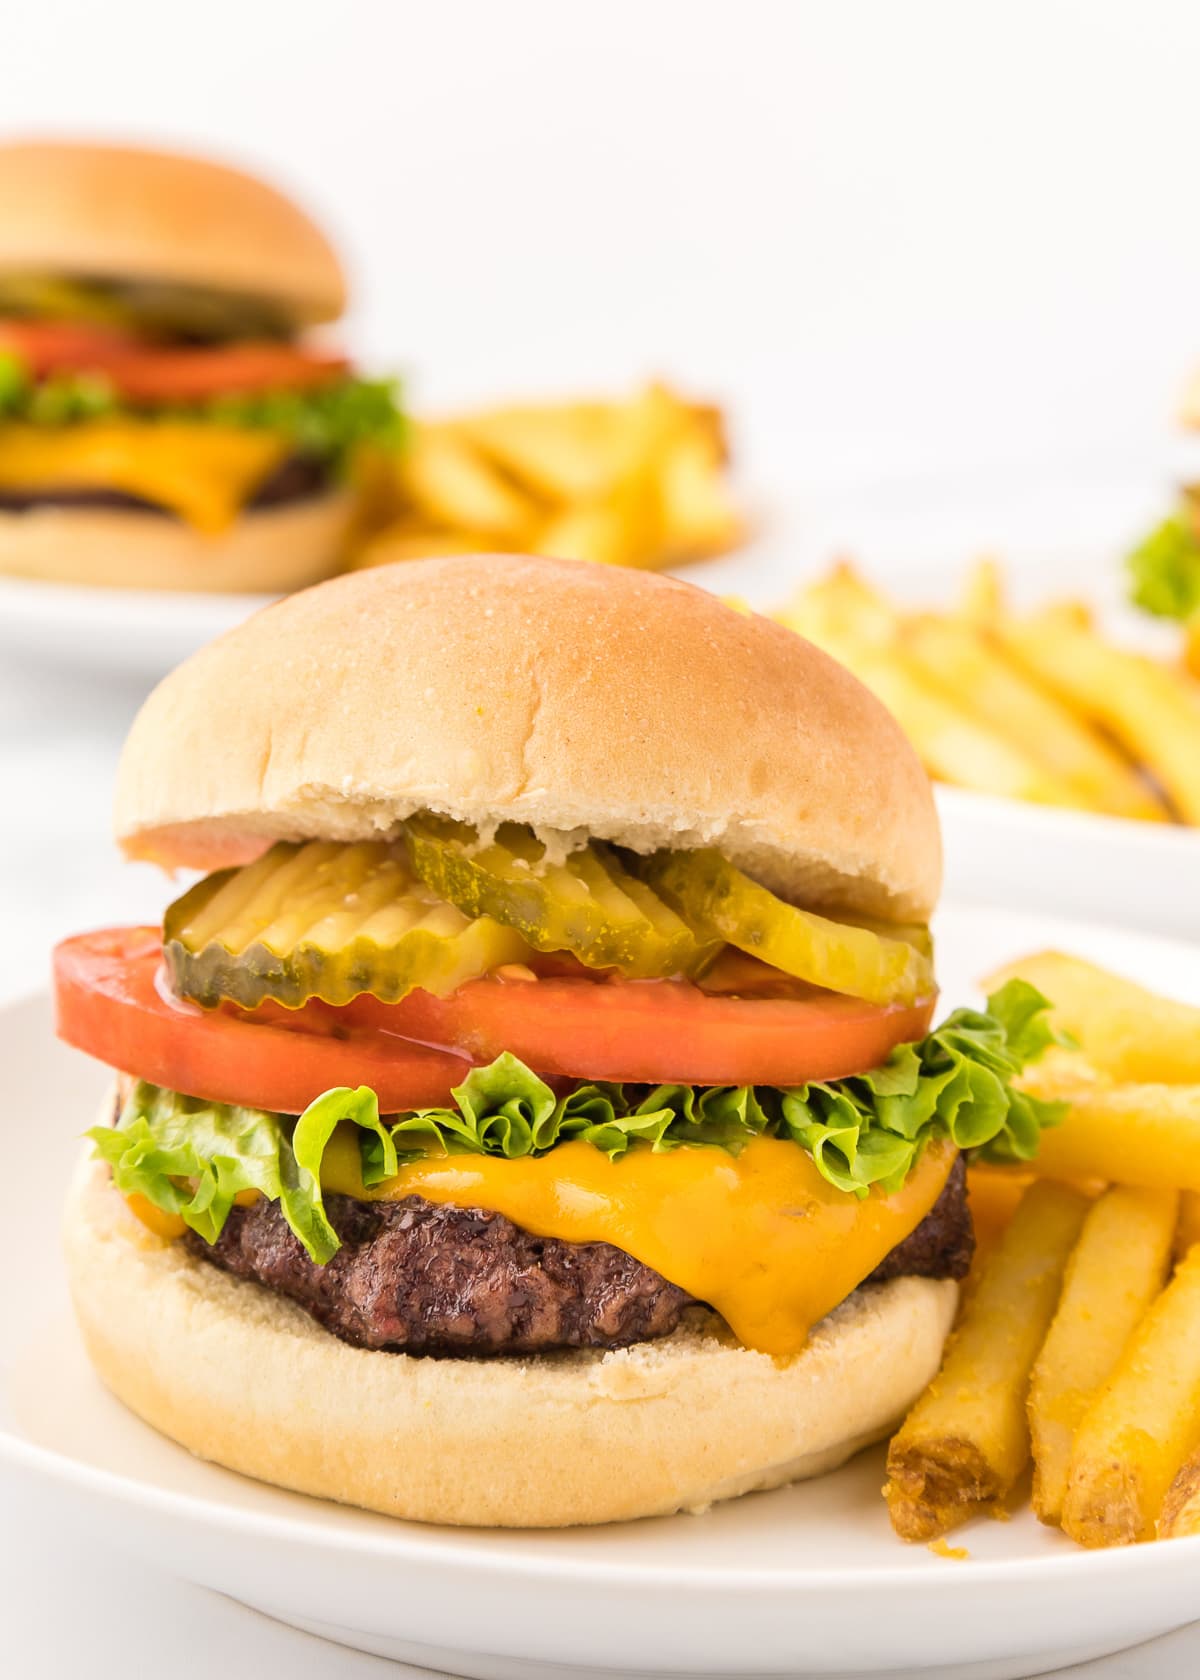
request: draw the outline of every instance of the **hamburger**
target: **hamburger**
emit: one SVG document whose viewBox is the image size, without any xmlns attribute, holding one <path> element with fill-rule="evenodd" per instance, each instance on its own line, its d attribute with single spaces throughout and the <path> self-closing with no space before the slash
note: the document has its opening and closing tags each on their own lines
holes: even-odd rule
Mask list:
<svg viewBox="0 0 1200 1680">
<path fill-rule="evenodd" d="M 395 441 L 401 420 L 391 384 L 359 378 L 344 355 L 309 341 L 308 330 L 343 313 L 347 291 L 338 258 L 322 232 L 293 202 L 255 178 L 198 157 L 85 143 L 29 142 L 0 145 L 0 572 L 53 581 L 158 589 L 280 592 L 312 583 L 336 569 L 354 506 L 344 478 L 352 453 L 361 443 Z"/>
<path fill-rule="evenodd" d="M 267 1482 L 409 1518 L 463 1524 L 553 1526 L 673 1512 L 825 1471 L 886 1432 L 936 1371 L 973 1244 L 961 1151 L 1028 1157 L 1047 1114 L 1009 1082 L 1039 1041 L 1042 998 L 1021 983 L 931 1029 L 936 992 L 927 926 L 941 876 L 938 826 L 925 773 L 889 714 L 848 672 L 794 634 L 678 580 L 547 559 L 470 556 L 411 562 L 338 578 L 271 606 L 187 661 L 155 689 L 133 725 L 117 776 L 116 833 L 128 857 L 204 873 L 168 907 L 162 928 L 112 928 L 65 941 L 54 958 L 59 1034 L 117 1071 L 72 1190 L 64 1228 L 74 1304 L 95 1369 L 126 1406 L 195 1453 Z"/>
</svg>

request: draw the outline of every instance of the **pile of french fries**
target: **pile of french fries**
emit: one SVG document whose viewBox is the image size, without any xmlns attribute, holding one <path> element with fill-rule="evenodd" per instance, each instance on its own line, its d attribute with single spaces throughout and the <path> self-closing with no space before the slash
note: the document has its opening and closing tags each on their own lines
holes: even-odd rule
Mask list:
<svg viewBox="0 0 1200 1680">
<path fill-rule="evenodd" d="M 1200 824 L 1200 677 L 1195 670 L 1146 657 L 1115 645 L 1099 631 L 1086 604 L 1071 600 L 1019 615 L 1007 609 L 995 563 L 983 561 L 970 576 L 962 600 L 946 612 L 902 610 L 845 562 L 803 588 L 776 616 L 854 671 L 892 710 L 935 779 L 987 793 L 1127 818 Z"/>
<path fill-rule="evenodd" d="M 905 1539 L 931 1542 L 979 1512 L 1003 1515 L 1030 1464 L 1035 1514 L 1088 1548 L 1200 1533 L 1200 1010 L 1156 995 L 1076 958 L 1043 951 L 987 979 L 988 990 L 1018 973 L 1055 1000 L 1053 1024 L 1078 1047 L 1051 1050 L 1021 1081 L 1036 1096 L 1065 1103 L 1064 1119 L 1045 1134 L 1038 1158 L 1021 1172 L 972 1167 L 968 1181 L 980 1246 L 942 1369 L 890 1442 L 885 1496 L 894 1528 Z"/>
<path fill-rule="evenodd" d="M 351 565 L 359 567 L 418 557 L 484 551 L 541 554 L 639 568 L 662 568 L 717 554 L 737 546 L 746 533 L 728 484 L 725 428 L 720 409 L 688 402 L 661 383 L 653 383 L 626 401 L 569 402 L 500 407 L 447 419 L 414 421 L 406 449 L 396 456 L 364 458 L 360 465 L 362 517 Z"/>
</svg>

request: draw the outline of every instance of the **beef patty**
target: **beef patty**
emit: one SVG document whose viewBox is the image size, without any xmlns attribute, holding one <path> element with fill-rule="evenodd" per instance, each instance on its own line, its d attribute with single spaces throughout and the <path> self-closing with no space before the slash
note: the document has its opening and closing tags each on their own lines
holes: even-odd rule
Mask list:
<svg viewBox="0 0 1200 1680">
<path fill-rule="evenodd" d="M 31 490 L 10 489 L 0 490 L 0 512 L 23 512 L 49 507 L 138 511 L 166 518 L 176 517 L 170 510 L 150 500 L 120 491 L 93 487 L 62 486 Z M 331 483 L 328 465 L 312 456 L 295 455 L 282 462 L 261 484 L 245 505 L 245 511 L 259 511 L 309 499 L 324 493 Z"/>
<path fill-rule="evenodd" d="M 535 1237 L 498 1213 L 433 1204 L 415 1196 L 394 1202 L 365 1202 L 337 1194 L 326 1197 L 326 1212 L 343 1245 L 324 1267 L 311 1262 L 274 1201 L 234 1207 L 215 1246 L 189 1231 L 183 1240 L 194 1254 L 234 1275 L 256 1281 L 296 1302 L 332 1333 L 359 1347 L 424 1354 L 530 1354 L 565 1348 L 614 1347 L 669 1334 L 693 1299 L 684 1291 L 615 1246 Z M 961 1156 L 932 1210 L 915 1230 L 888 1254 L 867 1282 L 907 1275 L 961 1279 L 975 1248 Z"/>
</svg>

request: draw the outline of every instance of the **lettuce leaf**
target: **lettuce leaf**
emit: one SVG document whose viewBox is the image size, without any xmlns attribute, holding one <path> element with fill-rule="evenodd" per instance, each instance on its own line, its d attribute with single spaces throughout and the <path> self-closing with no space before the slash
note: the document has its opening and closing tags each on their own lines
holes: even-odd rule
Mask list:
<svg viewBox="0 0 1200 1680">
<path fill-rule="evenodd" d="M 1185 620 L 1200 612 L 1200 536 L 1191 512 L 1185 508 L 1158 526 L 1128 557 L 1131 600 L 1146 611 L 1159 616 Z"/>
<path fill-rule="evenodd" d="M 1001 1163 L 1032 1158 L 1042 1130 L 1060 1120 L 1066 1105 L 1043 1102 L 1012 1087 L 1014 1077 L 1058 1038 L 1046 1019 L 1047 999 L 1024 981 L 1012 980 L 989 998 L 987 1011 L 957 1010 L 920 1043 L 899 1046 L 881 1067 L 854 1077 L 793 1088 L 581 1083 L 560 1096 L 511 1053 L 471 1072 L 453 1094 L 455 1104 L 384 1118 L 369 1087 L 326 1091 L 298 1118 L 209 1103 L 139 1082 L 114 1125 L 89 1132 L 121 1192 L 138 1192 L 162 1210 L 177 1214 L 210 1243 L 216 1240 L 240 1191 L 256 1191 L 278 1201 L 290 1227 L 315 1261 L 325 1263 L 339 1244 L 325 1211 L 320 1180 L 325 1149 L 339 1123 L 357 1127 L 363 1183 L 370 1188 L 395 1175 L 400 1163 L 429 1155 L 479 1154 L 513 1159 L 542 1154 L 561 1143 L 582 1140 L 616 1160 L 632 1148 L 710 1147 L 736 1154 L 756 1135 L 787 1137 L 809 1152 L 825 1179 L 848 1194 L 864 1198 L 875 1184 L 890 1194 L 902 1185 L 932 1138 L 950 1138 L 957 1147 Z"/>
<path fill-rule="evenodd" d="M 397 381 L 386 379 L 367 379 L 350 375 L 327 386 L 305 391 L 279 391 L 214 397 L 202 402 L 183 404 L 136 404 L 124 399 L 104 377 L 91 374 L 58 374 L 36 382 L 29 378 L 19 357 L 8 351 L 0 352 L 0 420 L 55 427 L 123 416 L 140 420 L 175 420 L 280 432 L 287 437 L 294 453 L 326 461 L 340 470 L 361 444 L 370 443 L 394 450 L 404 442 L 405 426 Z"/>
</svg>

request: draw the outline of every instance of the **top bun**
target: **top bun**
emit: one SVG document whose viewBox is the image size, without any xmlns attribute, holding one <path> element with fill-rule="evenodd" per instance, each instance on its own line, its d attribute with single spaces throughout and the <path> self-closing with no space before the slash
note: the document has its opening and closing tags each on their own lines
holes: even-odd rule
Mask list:
<svg viewBox="0 0 1200 1680">
<path fill-rule="evenodd" d="M 465 556 L 406 562 L 346 575 L 269 606 L 186 661 L 152 692 L 131 728 L 118 775 L 115 828 L 128 856 L 205 869 L 248 860 L 274 839 L 378 839 L 419 808 L 478 824 L 511 819 L 548 831 L 582 831 L 641 851 L 712 844 L 772 889 L 800 902 L 901 919 L 925 919 L 937 897 L 941 865 L 938 825 L 926 773 L 889 712 L 844 668 L 779 623 L 737 611 L 693 585 L 656 575 L 544 558 Z"/>
<path fill-rule="evenodd" d="M 73 142 L 20 142 L 0 146 L 0 270 L 56 273 L 97 278 L 171 282 L 272 299 L 299 325 L 335 319 L 346 305 L 345 281 L 336 255 L 323 234 L 298 206 L 262 181 L 225 166 L 188 155 Z"/>
</svg>

